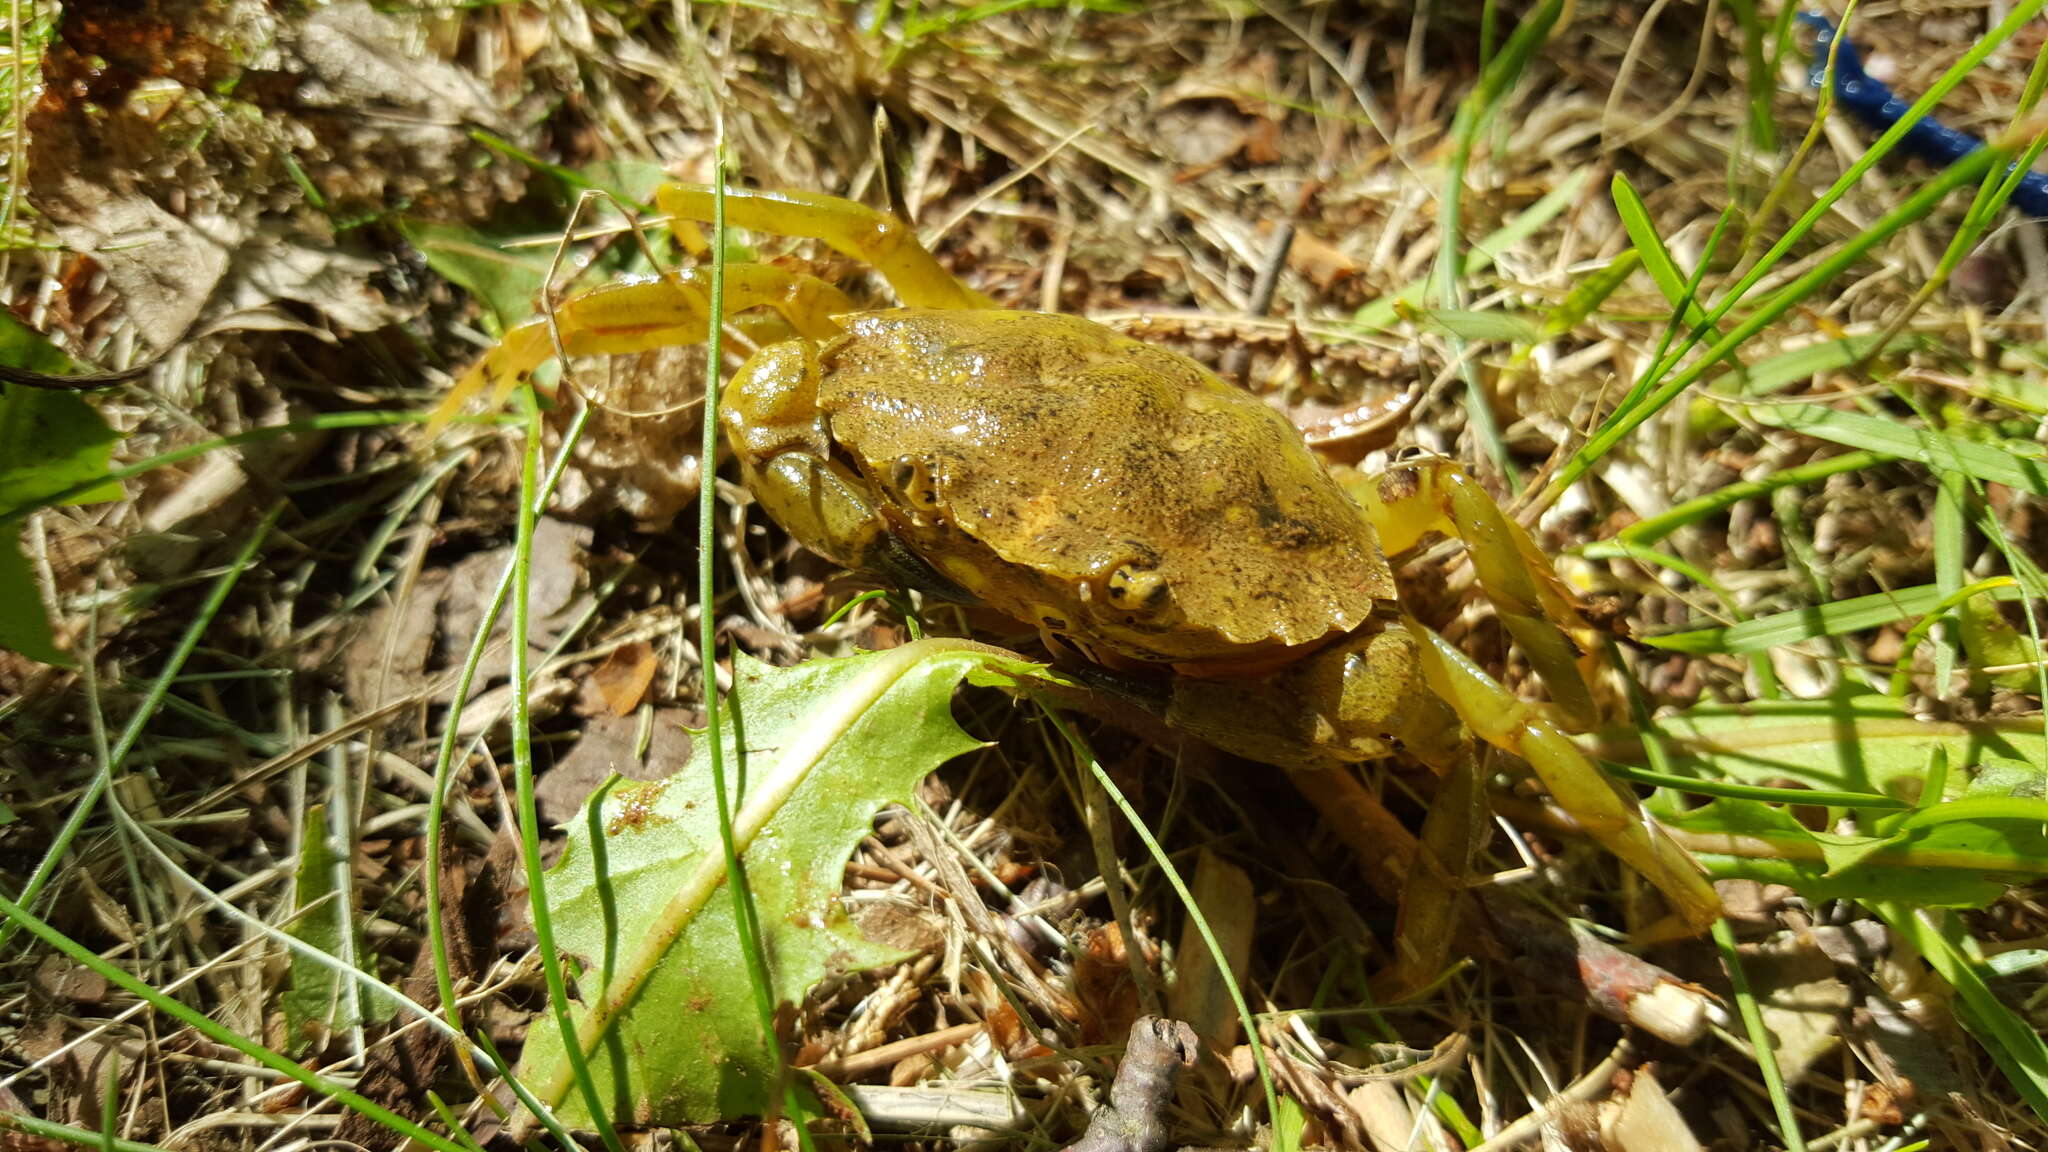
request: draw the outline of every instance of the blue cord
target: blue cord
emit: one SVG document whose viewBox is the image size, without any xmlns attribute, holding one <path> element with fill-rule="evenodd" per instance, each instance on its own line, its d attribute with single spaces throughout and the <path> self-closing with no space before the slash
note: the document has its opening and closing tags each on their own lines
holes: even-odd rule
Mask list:
<svg viewBox="0 0 2048 1152">
<path fill-rule="evenodd" d="M 1886 85 L 1866 74 L 1854 43 L 1843 38 L 1834 56 L 1835 101 L 1868 126 L 1882 131 L 1901 120 L 1911 103 L 1897 96 Z M 1916 121 L 1899 141 L 1908 153 L 1944 168 L 1984 145 L 1984 141 L 1965 132 L 1942 125 L 1929 116 Z M 1808 82 L 1817 89 L 1825 86 L 1831 46 L 1839 34 L 1828 18 L 1813 12 L 1801 12 L 1797 18 L 1811 33 L 1809 45 L 1813 59 Z M 2009 202 L 2027 215 L 2048 218 L 2048 175 L 2032 171 L 2023 175 Z"/>
</svg>

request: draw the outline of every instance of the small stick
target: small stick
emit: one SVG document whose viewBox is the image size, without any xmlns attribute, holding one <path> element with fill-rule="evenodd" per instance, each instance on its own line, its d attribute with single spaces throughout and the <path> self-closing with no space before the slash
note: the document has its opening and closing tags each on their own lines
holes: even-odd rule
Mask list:
<svg viewBox="0 0 2048 1152">
<path fill-rule="evenodd" d="M 1179 1070 L 1192 1065 L 1200 1045 L 1191 1027 L 1180 1021 L 1148 1016 L 1133 1022 L 1124 1058 L 1110 1089 L 1110 1104 L 1095 1113 L 1084 1136 L 1064 1152 L 1163 1152 L 1170 1145 L 1163 1117 Z"/>
<path fill-rule="evenodd" d="M 1295 224 L 1288 220 L 1277 229 L 1267 259 L 1258 271 L 1246 312 L 1252 316 L 1263 316 L 1270 310 L 1281 271 L 1284 267 L 1295 236 Z M 1248 383 L 1246 376 L 1249 366 L 1249 351 L 1241 346 L 1233 346 L 1222 360 L 1220 375 L 1242 387 Z"/>
</svg>

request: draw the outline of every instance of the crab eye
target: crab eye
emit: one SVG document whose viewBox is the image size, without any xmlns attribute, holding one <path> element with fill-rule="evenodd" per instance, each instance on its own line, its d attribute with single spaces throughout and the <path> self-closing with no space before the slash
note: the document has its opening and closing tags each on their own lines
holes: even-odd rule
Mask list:
<svg viewBox="0 0 2048 1152">
<path fill-rule="evenodd" d="M 1164 576 L 1153 570 L 1125 563 L 1113 570 L 1106 582 L 1106 592 L 1111 603 L 1126 610 L 1137 612 L 1150 612 L 1164 607 L 1169 597 L 1169 583 Z"/>
<path fill-rule="evenodd" d="M 934 467 L 928 458 L 904 454 L 895 460 L 891 468 L 891 482 L 904 503 L 924 511 L 936 510 L 939 503 Z"/>
</svg>

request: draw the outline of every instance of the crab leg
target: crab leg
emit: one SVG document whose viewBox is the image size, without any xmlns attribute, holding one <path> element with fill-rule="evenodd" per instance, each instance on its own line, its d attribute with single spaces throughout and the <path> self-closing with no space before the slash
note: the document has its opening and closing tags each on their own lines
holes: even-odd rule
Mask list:
<svg viewBox="0 0 2048 1152">
<path fill-rule="evenodd" d="M 1481 586 L 1494 604 L 1502 622 L 1540 678 L 1569 730 L 1586 730 L 1597 720 L 1591 693 L 1576 661 L 1578 649 L 1563 629 L 1569 628 L 1589 636 L 1591 632 L 1552 566 L 1523 529 L 1506 517 L 1490 497 L 1453 462 L 1437 459 L 1397 467 L 1377 477 L 1359 495 L 1388 555 L 1404 552 L 1433 530 L 1455 536 L 1464 543 Z"/>
<path fill-rule="evenodd" d="M 710 308 L 708 269 L 678 271 L 661 277 L 607 284 L 566 298 L 548 316 L 540 316 L 515 326 L 461 377 L 428 423 L 430 437 L 477 392 L 490 385 L 492 409 L 500 406 L 520 377 L 555 356 L 557 333 L 563 350 L 572 356 L 615 354 L 702 343 L 707 339 Z M 827 339 L 842 331 L 834 318 L 858 309 L 838 288 L 816 278 L 766 264 L 734 263 L 725 268 L 724 303 L 727 316 L 758 306 L 772 307 L 798 335 Z"/>
<path fill-rule="evenodd" d="M 1525 760 L 1564 809 L 1598 842 L 1664 892 L 1688 928 L 1704 930 L 1721 914 L 1720 901 L 1695 860 L 1646 814 L 1632 795 L 1611 781 L 1571 740 L 1532 705 L 1515 697 L 1454 645 L 1412 619 L 1405 624 L 1418 643 L 1418 656 L 1423 676 L 1435 694 L 1449 703 L 1476 736 Z"/>
<path fill-rule="evenodd" d="M 960 284 L 921 244 L 911 226 L 895 216 L 844 198 L 824 194 L 728 188 L 725 195 L 725 215 L 729 225 L 773 234 L 819 240 L 847 256 L 866 262 L 883 274 L 905 306 L 956 309 L 989 309 L 997 306 L 986 297 Z M 660 210 L 675 219 L 710 223 L 714 217 L 714 190 L 708 185 L 673 183 L 658 187 L 655 197 Z"/>
</svg>

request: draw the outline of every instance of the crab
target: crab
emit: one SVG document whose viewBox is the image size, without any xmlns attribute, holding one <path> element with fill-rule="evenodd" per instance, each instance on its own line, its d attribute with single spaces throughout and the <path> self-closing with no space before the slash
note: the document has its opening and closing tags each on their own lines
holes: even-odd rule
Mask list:
<svg viewBox="0 0 2048 1152">
<path fill-rule="evenodd" d="M 1478 796 L 1474 738 L 1520 756 L 1585 831 L 1662 890 L 1684 927 L 1710 924 L 1720 905 L 1698 866 L 1565 735 L 1591 721 L 1594 707 L 1567 630 L 1586 633 L 1570 594 L 1532 540 L 1453 462 L 1427 458 L 1342 486 L 1280 412 L 1191 359 L 1076 316 L 1004 310 L 951 276 L 897 217 L 833 195 L 729 189 L 726 220 L 741 228 L 820 241 L 879 270 L 903 306 L 865 311 L 829 282 L 775 265 L 737 262 L 725 268 L 725 306 L 761 345 L 724 392 L 723 428 L 755 500 L 801 543 L 832 561 L 941 598 L 992 608 L 1137 690 L 1173 727 L 1234 755 L 1311 774 L 1402 750 L 1448 778 L 1421 836 L 1444 868 L 1409 868 L 1401 922 L 1410 984 L 1441 962 L 1460 865 L 1455 831 L 1478 822 L 1452 809 Z M 457 399 L 492 383 L 501 391 L 561 349 L 572 355 L 623 353 L 705 341 L 710 313 L 707 271 L 699 269 L 599 287 L 563 301 L 553 315 L 515 327 L 458 384 Z M 1389 560 L 1439 532 L 1463 541 L 1479 582 L 1551 697 L 1548 707 L 1521 700 L 1403 607 Z M 711 221 L 714 191 L 676 183 L 658 191 L 657 205 L 675 221 Z"/>
</svg>

